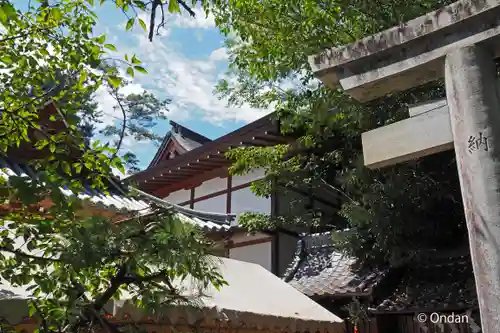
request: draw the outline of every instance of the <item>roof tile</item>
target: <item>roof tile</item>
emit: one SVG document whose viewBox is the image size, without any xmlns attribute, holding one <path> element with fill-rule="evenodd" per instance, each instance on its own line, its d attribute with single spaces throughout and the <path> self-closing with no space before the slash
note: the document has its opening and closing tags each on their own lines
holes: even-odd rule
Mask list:
<svg viewBox="0 0 500 333">
<path fill-rule="evenodd" d="M 137 196 L 130 195 L 122 190 L 114 189 L 110 189 L 111 194 L 106 194 L 95 190 L 85 185 L 85 193 L 79 193 L 78 197 L 83 200 L 89 200 L 93 205 L 107 209 L 114 209 L 118 211 L 128 212 L 132 212 L 140 216 L 152 215 L 156 212 L 158 207 L 175 211 L 176 215 L 182 220 L 200 227 L 205 232 L 226 232 L 235 227 L 231 223 L 235 216 L 228 214 L 221 214 L 196 211 L 172 204 L 161 199 L 137 190 L 138 194 Z M 35 172 L 27 165 L 18 163 L 12 159 L 4 156 L 0 156 L 0 175 L 7 179 L 11 176 L 19 176 L 36 177 Z M 75 195 L 72 191 L 61 189 L 62 193 L 68 196 Z"/>
<path fill-rule="evenodd" d="M 333 247 L 332 233 L 322 233 L 320 234 L 313 234 L 305 236 L 299 243 L 295 260 L 290 269 L 285 274 L 289 284 L 308 296 L 318 296 L 322 295 L 337 296 L 359 294 L 369 294 L 374 286 L 380 281 L 384 274 L 382 271 L 362 270 L 356 270 L 353 266 L 356 260 L 340 252 Z"/>
</svg>

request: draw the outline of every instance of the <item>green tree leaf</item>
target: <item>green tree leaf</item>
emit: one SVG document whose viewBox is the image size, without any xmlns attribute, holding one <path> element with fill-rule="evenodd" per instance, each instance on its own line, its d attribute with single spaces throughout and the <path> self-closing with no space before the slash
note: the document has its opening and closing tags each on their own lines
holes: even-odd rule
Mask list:
<svg viewBox="0 0 500 333">
<path fill-rule="evenodd" d="M 138 66 L 134 66 L 134 69 L 144 74 L 148 74 L 147 73 L 146 69 L 142 68 L 144 67 Z"/>
<path fill-rule="evenodd" d="M 131 18 L 127 21 L 126 26 L 126 30 L 131 30 L 135 22 L 135 18 Z"/>
<path fill-rule="evenodd" d="M 114 76 L 109 76 L 107 79 L 109 84 L 114 88 L 118 88 L 122 83 L 122 82 L 121 78 Z"/>
<path fill-rule="evenodd" d="M 12 4 L 8 2 L 4 2 L 0 4 L 0 23 L 5 24 L 16 16 L 16 11 Z"/>
<path fill-rule="evenodd" d="M 133 55 L 131 60 L 132 62 L 132 64 L 141 64 L 142 62 L 134 55 Z"/>
<path fill-rule="evenodd" d="M 179 4 L 177 0 L 169 0 L 168 11 L 171 13 L 180 13 L 180 8 Z"/>
<path fill-rule="evenodd" d="M 117 51 L 117 48 L 112 44 L 104 44 L 104 47 L 112 51 Z"/>
<path fill-rule="evenodd" d="M 127 74 L 131 76 L 132 77 L 134 77 L 134 71 L 132 67 L 128 67 L 127 70 Z"/>
<path fill-rule="evenodd" d="M 147 31 L 147 27 L 145 22 L 140 18 L 138 20 L 140 25 L 144 31 Z"/>
<path fill-rule="evenodd" d="M 106 35 L 104 34 L 103 34 L 99 36 L 95 39 L 98 43 L 102 44 L 104 43 L 106 39 Z"/>
</svg>

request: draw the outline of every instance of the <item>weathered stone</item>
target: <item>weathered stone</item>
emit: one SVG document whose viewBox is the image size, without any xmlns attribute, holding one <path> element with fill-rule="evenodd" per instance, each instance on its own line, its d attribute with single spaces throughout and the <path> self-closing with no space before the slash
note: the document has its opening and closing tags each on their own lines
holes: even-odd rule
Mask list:
<svg viewBox="0 0 500 333">
<path fill-rule="evenodd" d="M 447 95 L 447 105 L 432 111 L 428 110 L 409 119 L 363 134 L 365 164 L 382 166 L 390 160 L 392 164 L 405 159 L 412 158 L 435 152 L 428 147 L 442 149 L 452 142 L 455 149 L 465 211 L 483 329 L 484 333 L 500 333 L 500 95 L 496 83 L 496 71 L 494 59 L 500 55 L 500 0 L 461 0 L 444 8 L 350 45 L 331 50 L 310 58 L 311 66 L 321 80 L 328 85 L 336 88 L 340 84 L 347 92 L 360 101 L 368 101 L 392 92 L 405 90 L 445 76 Z M 407 137 L 412 135 L 417 144 L 412 145 L 412 140 Z M 431 120 L 427 118 L 437 115 L 441 116 Z"/>
<path fill-rule="evenodd" d="M 446 99 L 439 99 L 441 100 L 426 101 L 428 102 L 421 103 L 411 106 L 408 110 L 410 117 L 414 117 L 425 113 L 440 109 L 448 105 Z"/>
<path fill-rule="evenodd" d="M 344 90 L 360 101 L 368 101 L 394 91 L 402 91 L 443 77 L 444 59 L 445 55 L 454 50 L 481 42 L 485 42 L 498 45 L 496 56 L 500 56 L 500 44 L 496 42 L 500 33 L 500 0 L 486 0 L 468 1 L 462 0 L 436 11 L 346 46 L 327 50 L 320 54 L 310 57 L 309 62 L 316 74 L 324 83 L 333 88 L 341 85 Z"/>
<path fill-rule="evenodd" d="M 500 167 L 500 95 L 496 84 L 496 68 L 490 49 L 483 46 L 474 45 L 451 53 L 446 57 L 446 89 L 456 156 L 469 235 L 470 247 L 481 314 L 483 333 L 500 333 Z"/>
<path fill-rule="evenodd" d="M 453 149 L 453 140 L 450 123 L 450 119 L 447 105 L 445 104 L 435 109 L 398 122 L 363 133 L 362 138 L 364 161 L 365 166 L 372 169 L 388 166 L 412 160 L 443 151 Z"/>
</svg>

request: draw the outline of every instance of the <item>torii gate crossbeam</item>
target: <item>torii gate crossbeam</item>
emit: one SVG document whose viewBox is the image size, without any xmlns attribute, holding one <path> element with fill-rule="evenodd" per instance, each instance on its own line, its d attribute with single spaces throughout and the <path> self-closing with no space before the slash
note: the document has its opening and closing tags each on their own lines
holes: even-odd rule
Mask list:
<svg viewBox="0 0 500 333">
<path fill-rule="evenodd" d="M 309 57 L 309 62 L 316 74 L 324 83 L 333 88 L 340 86 L 348 93 L 360 101 L 369 101 L 395 91 L 403 91 L 443 77 L 445 78 L 449 119 L 457 161 L 472 258 L 481 314 L 483 333 L 500 333 L 500 95 L 497 88 L 495 58 L 500 55 L 500 0 L 461 0 L 443 8 L 349 45 L 328 50 L 319 55 Z M 451 148 L 448 130 L 441 138 L 442 145 L 435 141 L 436 151 Z M 436 125 L 437 120 L 427 119 L 427 124 Z M 401 156 L 391 156 L 396 163 Z M 446 123 L 445 114 L 440 121 Z"/>
</svg>

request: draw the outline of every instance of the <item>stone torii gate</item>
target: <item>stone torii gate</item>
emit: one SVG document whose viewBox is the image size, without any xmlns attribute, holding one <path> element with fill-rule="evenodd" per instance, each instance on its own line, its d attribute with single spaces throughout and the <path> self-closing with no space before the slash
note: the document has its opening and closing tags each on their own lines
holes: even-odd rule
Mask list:
<svg viewBox="0 0 500 333">
<path fill-rule="evenodd" d="M 438 10 L 349 45 L 327 50 L 318 55 L 311 56 L 309 62 L 318 77 L 328 86 L 336 89 L 340 86 L 352 96 L 362 102 L 369 101 L 396 91 L 403 91 L 444 77 L 447 96 L 445 100 L 435 102 L 412 109 L 410 113 L 413 117 L 363 134 L 365 164 L 370 167 L 379 167 L 454 148 L 456 155 L 479 301 L 483 333 L 500 333 L 500 94 L 497 88 L 495 58 L 500 55 L 500 0 L 461 0 Z M 382 143 L 383 147 L 376 147 L 377 143 Z"/>
</svg>

